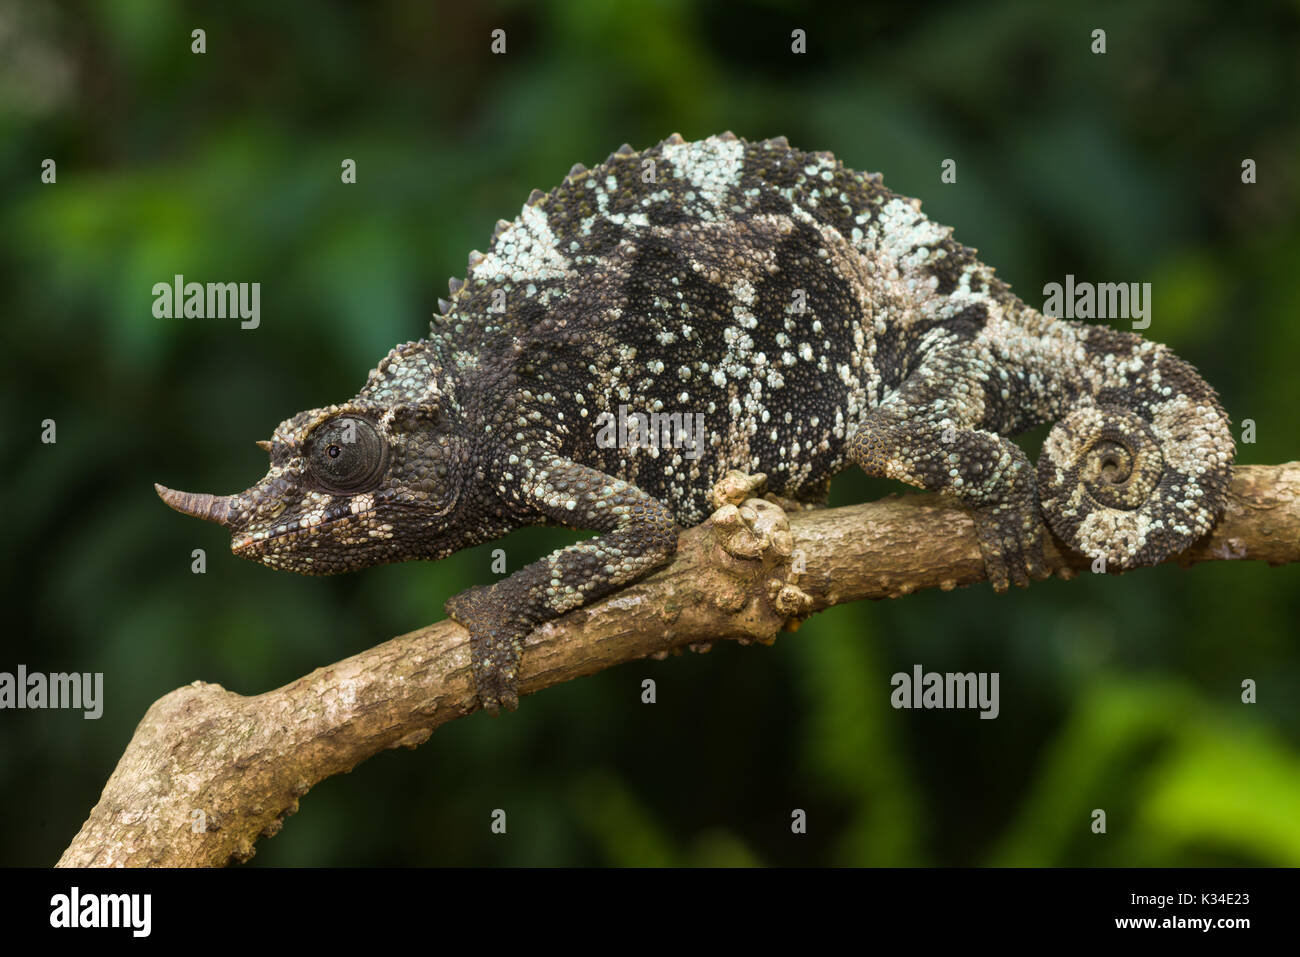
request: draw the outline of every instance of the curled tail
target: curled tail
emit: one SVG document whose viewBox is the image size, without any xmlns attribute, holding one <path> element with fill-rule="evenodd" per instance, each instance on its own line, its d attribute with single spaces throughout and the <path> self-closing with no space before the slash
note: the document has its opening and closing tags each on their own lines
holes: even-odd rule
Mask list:
<svg viewBox="0 0 1300 957">
<path fill-rule="evenodd" d="M 1097 329 L 1088 350 L 1103 356 L 1094 390 L 1080 396 L 1073 408 L 1050 431 L 1037 464 L 1039 496 L 1044 517 L 1054 534 L 1075 550 L 1093 558 L 1104 557 L 1108 567 L 1119 570 L 1154 564 L 1186 548 L 1211 529 L 1224 510 L 1235 449 L 1227 417 L 1214 391 L 1192 367 L 1163 346 L 1129 334 Z"/>
</svg>

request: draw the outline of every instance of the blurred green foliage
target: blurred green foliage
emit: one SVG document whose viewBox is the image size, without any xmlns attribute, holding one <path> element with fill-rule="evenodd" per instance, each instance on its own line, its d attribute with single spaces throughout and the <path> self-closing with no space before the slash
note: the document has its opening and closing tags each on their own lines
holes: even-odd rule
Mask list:
<svg viewBox="0 0 1300 957">
<path fill-rule="evenodd" d="M 0 299 L 3 351 L 6 636 L 0 669 L 104 671 L 107 709 L 99 722 L 71 712 L 0 712 L 0 864 L 50 864 L 77 830 L 150 702 L 199 677 L 251 695 L 439 617 L 446 597 L 489 576 L 489 544 L 439 563 L 385 567 L 329 580 L 296 577 L 232 559 L 223 530 L 172 514 L 154 497 L 152 482 L 216 492 L 244 489 L 263 473 L 266 457 L 252 446 L 288 414 L 351 396 L 390 346 L 420 336 L 445 282 L 529 194 L 619 146 L 732 130 L 751 139 L 779 135 L 875 172 L 976 248 L 1032 303 L 1050 280 L 1152 281 L 1155 337 L 1184 354 L 1219 388 L 1233 419 L 1255 419 L 1259 442 L 1239 448 L 1242 463 L 1296 459 L 1296 267 L 1300 260 L 1296 3 L 1253 3 L 1248 15 L 1217 2 L 845 6 L 810 14 L 788 4 L 566 1 L 550 4 L 113 1 L 37 5 L 0 0 Z M 1300 864 L 1299 569 L 1220 563 L 1046 583 L 1000 598 L 981 587 L 832 609 L 769 649 L 718 648 L 710 655 L 631 664 L 530 697 L 516 715 L 455 721 L 415 752 L 386 753 L 316 788 L 254 864 Z M 889 676 L 919 663 L 929 670 L 1001 672 L 1001 717 L 890 709 Z M 262 282 L 262 328 L 243 333 L 235 322 L 154 319 L 151 286 L 178 273 L 199 280 Z M 504 540 L 512 570 L 573 536 L 531 529 Z M 898 490 L 846 473 L 833 492 L 840 504 Z M 490 835 L 489 814 L 508 810 L 509 835 Z M 1242 679 L 1259 681 L 1259 704 L 1240 703 Z M 58 184 L 40 185 L 43 158 L 58 160 Z M 790 834 L 791 809 L 808 812 L 808 835 Z M 642 678 L 658 681 L 658 704 L 640 704 Z M 808 54 L 790 54 L 791 29 L 807 30 Z M 37 441 L 44 418 L 58 421 L 57 445 Z M 340 185 L 343 157 L 358 162 L 357 185 Z M 1240 183 L 1242 158 L 1258 161 L 1259 183 Z M 1108 834 L 1089 832 L 1092 808 L 1107 810 Z M 194 547 L 208 550 L 207 575 L 189 572 Z M 492 29 L 507 30 L 508 53 L 489 54 Z M 957 184 L 938 181 L 945 157 L 958 160 Z M 207 30 L 207 54 L 189 52 L 193 28 Z M 1107 30 L 1108 53 L 1089 52 L 1096 27 Z"/>
</svg>

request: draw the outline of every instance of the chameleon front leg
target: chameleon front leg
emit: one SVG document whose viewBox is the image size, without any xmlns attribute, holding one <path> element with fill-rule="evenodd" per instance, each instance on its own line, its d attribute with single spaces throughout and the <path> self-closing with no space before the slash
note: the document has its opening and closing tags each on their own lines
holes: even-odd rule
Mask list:
<svg viewBox="0 0 1300 957">
<path fill-rule="evenodd" d="M 531 473 L 521 476 L 525 502 L 548 524 L 605 532 L 601 536 L 568 546 L 492 585 L 477 586 L 451 598 L 444 607 L 448 614 L 470 631 L 473 674 L 482 706 L 494 714 L 500 706 L 513 711 L 518 705 L 517 676 L 523 640 L 534 627 L 603 596 L 668 562 L 676 550 L 678 529 L 667 506 L 628 483 L 567 459 L 553 456 L 538 463 Z"/>
<path fill-rule="evenodd" d="M 975 523 L 988 578 L 995 591 L 1005 591 L 1010 581 L 1021 587 L 1047 574 L 1042 548 L 1042 532 L 1034 468 L 1022 450 L 1005 436 L 978 427 L 987 415 L 986 364 L 980 362 L 967 343 L 958 342 L 933 349 L 891 397 L 867 415 L 848 443 L 849 458 L 870 475 L 891 478 L 931 491 L 948 491 L 969 509 Z"/>
</svg>

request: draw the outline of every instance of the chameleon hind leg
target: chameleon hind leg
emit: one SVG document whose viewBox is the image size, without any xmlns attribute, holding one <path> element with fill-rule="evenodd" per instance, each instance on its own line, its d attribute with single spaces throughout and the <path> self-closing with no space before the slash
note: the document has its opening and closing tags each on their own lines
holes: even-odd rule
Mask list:
<svg viewBox="0 0 1300 957">
<path fill-rule="evenodd" d="M 521 501 L 541 523 L 606 533 L 558 550 L 492 585 L 474 587 L 449 599 L 444 609 L 470 632 L 472 672 L 482 707 L 492 713 L 503 707 L 512 711 L 518 706 L 518 667 L 524 639 L 533 628 L 611 592 L 669 561 L 677 547 L 677 525 L 668 507 L 631 484 L 559 456 L 538 460 L 521 483 Z"/>
<path fill-rule="evenodd" d="M 1042 527 L 1038 505 L 1035 470 L 1024 452 L 1013 442 L 997 433 L 978 427 L 986 405 L 983 367 L 961 343 L 932 351 L 890 397 L 865 416 L 848 443 L 848 458 L 870 475 L 895 479 L 926 490 L 949 492 L 969 510 L 976 527 L 987 576 L 995 591 L 1004 592 L 1010 582 L 1024 588 L 1031 579 L 1047 576 L 1042 547 Z"/>
</svg>

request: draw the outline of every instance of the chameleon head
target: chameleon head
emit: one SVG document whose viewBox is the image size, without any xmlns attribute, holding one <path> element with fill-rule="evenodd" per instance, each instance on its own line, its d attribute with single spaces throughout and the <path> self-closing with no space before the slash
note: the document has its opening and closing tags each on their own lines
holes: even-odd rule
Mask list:
<svg viewBox="0 0 1300 957">
<path fill-rule="evenodd" d="M 381 406 L 363 399 L 302 413 L 280 424 L 270 441 L 257 443 L 270 453 L 271 468 L 260 482 L 239 495 L 219 496 L 181 492 L 155 485 L 160 498 L 177 511 L 220 524 L 231 530 L 233 553 L 275 568 L 320 575 L 349 571 L 381 563 L 443 557 L 461 547 L 453 527 L 469 445 L 435 399 L 427 395 L 420 405 Z"/>
</svg>

